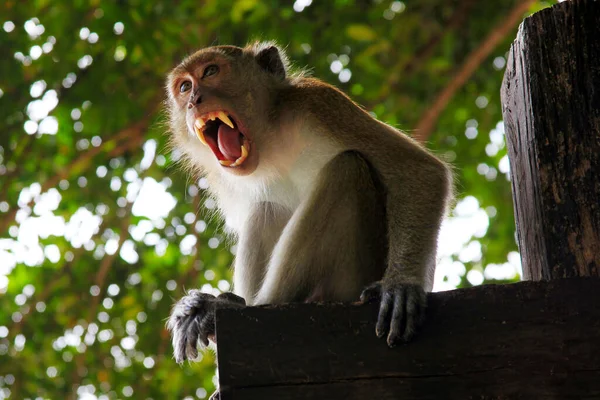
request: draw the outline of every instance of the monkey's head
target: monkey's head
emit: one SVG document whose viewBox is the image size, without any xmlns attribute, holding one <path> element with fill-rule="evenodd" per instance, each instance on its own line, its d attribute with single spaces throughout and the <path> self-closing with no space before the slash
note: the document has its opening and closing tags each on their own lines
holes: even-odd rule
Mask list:
<svg viewBox="0 0 600 400">
<path fill-rule="evenodd" d="M 222 170 L 237 175 L 249 175 L 258 167 L 259 152 L 269 148 L 269 133 L 276 124 L 272 110 L 275 105 L 276 91 L 287 84 L 287 61 L 284 54 L 272 43 L 257 43 L 243 48 L 228 46 L 219 46 L 202 49 L 188 57 L 168 75 L 167 88 L 171 129 L 176 146 L 183 150 L 192 162 L 206 171 Z"/>
</svg>

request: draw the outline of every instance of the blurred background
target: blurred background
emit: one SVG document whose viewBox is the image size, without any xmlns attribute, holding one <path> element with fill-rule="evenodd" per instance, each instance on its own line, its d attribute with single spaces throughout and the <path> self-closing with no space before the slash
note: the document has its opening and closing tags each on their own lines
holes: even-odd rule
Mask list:
<svg viewBox="0 0 600 400">
<path fill-rule="evenodd" d="M 215 202 L 205 195 L 206 182 L 177 168 L 180 154 L 166 149 L 167 130 L 162 109 L 165 74 L 185 56 L 199 48 L 215 44 L 243 45 L 252 39 L 274 39 L 284 46 L 296 66 L 309 68 L 313 75 L 336 85 L 380 119 L 409 133 L 456 167 L 457 201 L 441 232 L 435 290 L 520 280 L 521 269 L 516 245 L 508 161 L 505 145 L 499 91 L 506 63 L 506 55 L 521 20 L 530 13 L 551 5 L 551 1 L 515 0 L 404 0 L 239 0 L 121 1 L 3 0 L 0 11 L 0 398 L 23 399 L 203 399 L 214 389 L 214 356 L 207 352 L 198 363 L 176 366 L 164 324 L 172 304 L 188 287 L 217 293 L 229 290 L 235 244 L 223 235 L 221 222 L 214 215 Z"/>
</svg>

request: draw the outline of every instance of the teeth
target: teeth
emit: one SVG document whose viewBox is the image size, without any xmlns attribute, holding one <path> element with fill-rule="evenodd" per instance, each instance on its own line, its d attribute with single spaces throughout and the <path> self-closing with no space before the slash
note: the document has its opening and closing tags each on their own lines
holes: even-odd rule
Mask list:
<svg viewBox="0 0 600 400">
<path fill-rule="evenodd" d="M 207 145 L 203 132 L 203 129 L 205 125 L 204 119 L 199 118 L 195 120 L 194 125 L 195 132 L 200 141 L 205 145 Z"/>
<path fill-rule="evenodd" d="M 200 130 L 202 130 L 205 124 L 204 120 L 201 118 L 199 118 L 195 120 L 194 126 Z"/>
<path fill-rule="evenodd" d="M 205 138 L 202 130 L 195 127 L 195 132 L 200 141 L 206 146 L 208 146 L 208 145 Z"/>
<path fill-rule="evenodd" d="M 241 165 L 246 159 L 249 153 L 247 147 L 247 143 L 244 139 L 244 142 L 241 148 L 242 155 L 233 163 L 227 166 L 231 167 L 235 167 Z M 226 164 L 221 163 L 224 165 Z"/>
<path fill-rule="evenodd" d="M 219 111 L 218 113 L 217 111 L 217 118 L 221 119 L 220 120 L 231 128 L 233 129 L 234 127 L 233 123 L 230 119 L 223 111 Z"/>
<path fill-rule="evenodd" d="M 234 124 L 227 114 L 223 111 L 218 111 L 214 112 L 211 112 L 199 118 L 194 121 L 194 130 L 199 139 L 204 145 L 208 146 L 203 130 L 204 130 L 207 121 L 213 121 L 218 119 L 231 128 L 234 129 Z M 241 154 L 239 158 L 234 161 L 228 160 L 218 160 L 221 165 L 228 167 L 235 167 L 240 165 L 245 161 L 249 154 L 249 143 L 244 137 L 241 149 Z"/>
</svg>

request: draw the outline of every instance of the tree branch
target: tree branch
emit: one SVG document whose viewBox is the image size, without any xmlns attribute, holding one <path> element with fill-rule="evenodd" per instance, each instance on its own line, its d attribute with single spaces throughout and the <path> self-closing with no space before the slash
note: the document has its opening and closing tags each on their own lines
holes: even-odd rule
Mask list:
<svg viewBox="0 0 600 400">
<path fill-rule="evenodd" d="M 4 187 L 8 187 L 13 177 L 17 175 L 20 171 L 19 166 L 21 163 L 23 156 L 28 156 L 35 141 L 35 135 L 27 135 L 24 139 L 19 142 L 21 146 L 16 149 L 13 153 L 13 155 L 5 164 L 11 163 L 15 164 L 15 168 L 1 176 L 2 186 Z"/>
<path fill-rule="evenodd" d="M 139 140 L 134 140 L 141 138 L 143 133 L 147 129 L 151 116 L 147 116 L 139 121 L 125 128 L 119 132 L 113 137 L 102 145 L 97 147 L 93 147 L 84 153 L 80 154 L 69 166 L 65 167 L 42 184 L 41 192 L 43 193 L 56 186 L 60 181 L 69 177 L 73 174 L 86 169 L 92 161 L 94 157 L 106 150 L 109 145 L 122 142 L 120 146 L 118 145 L 108 153 L 113 157 L 118 156 L 135 147 L 139 144 Z M 0 233 L 5 232 L 13 221 L 20 207 L 15 205 L 4 216 L 0 222 Z M 33 198 L 28 204 L 32 204 Z"/>
<path fill-rule="evenodd" d="M 475 0 L 463 0 L 452 15 L 443 31 L 442 31 L 437 35 L 433 36 L 406 64 L 403 69 L 401 75 L 408 74 L 420 68 L 426 60 L 430 58 L 437 47 L 447 33 L 461 26 L 464 22 L 468 13 L 475 3 Z M 397 79 L 399 75 L 395 75 Z"/>
<path fill-rule="evenodd" d="M 446 107 L 454 95 L 466 82 L 480 65 L 503 39 L 508 34 L 512 31 L 513 27 L 522 20 L 523 16 L 536 0 L 524 0 L 519 2 L 511 11 L 508 16 L 498 23 L 478 48 L 471 52 L 465 61 L 436 99 L 421 118 L 416 127 L 413 137 L 420 142 L 424 142 L 428 139 L 437 123 L 439 117 Z"/>
<path fill-rule="evenodd" d="M 394 66 L 390 68 L 391 72 L 388 76 L 388 78 L 381 88 L 376 98 L 366 103 L 366 108 L 371 108 L 375 105 L 383 101 L 393 93 L 397 91 L 400 80 L 407 75 L 420 68 L 424 62 L 430 58 L 435 50 L 446 34 L 462 24 L 465 19 L 468 12 L 474 4 L 474 0 L 464 0 L 454 12 L 448 20 L 445 27 L 441 31 L 434 35 L 408 60 L 402 58 L 397 61 Z"/>
</svg>

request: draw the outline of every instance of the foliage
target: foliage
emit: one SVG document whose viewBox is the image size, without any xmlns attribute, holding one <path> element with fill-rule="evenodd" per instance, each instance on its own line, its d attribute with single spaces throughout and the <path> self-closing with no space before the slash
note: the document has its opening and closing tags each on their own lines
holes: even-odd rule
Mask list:
<svg viewBox="0 0 600 400">
<path fill-rule="evenodd" d="M 250 39 L 274 39 L 285 46 L 298 67 L 308 66 L 316 76 L 337 85 L 381 119 L 410 132 L 443 88 L 450 84 L 463 61 L 520 0 L 501 0 L 494 2 L 424 0 L 420 1 L 347 0 L 317 1 L 244 0 L 116 1 L 8 0 L 0 3 L 0 210 L 0 397 L 23 398 L 150 398 L 203 397 L 212 390 L 213 356 L 206 353 L 200 363 L 178 367 L 170 357 L 171 348 L 164 324 L 173 300 L 181 296 L 185 287 L 201 287 L 205 290 L 228 290 L 232 249 L 212 211 L 214 203 L 204 195 L 204 182 L 177 170 L 178 153 L 167 150 L 162 107 L 164 76 L 182 57 L 198 48 L 217 43 L 243 45 Z M 488 213 L 490 226 L 445 256 L 452 285 L 467 286 L 477 281 L 488 265 L 506 263 L 508 253 L 516 251 L 510 184 L 497 165 L 507 165 L 502 134 L 499 95 L 505 54 L 516 31 L 516 26 L 454 97 L 441 116 L 427 146 L 456 166 L 458 199 Z M 461 213 L 457 211 L 454 227 L 461 225 Z M 537 1 L 529 12 L 548 5 Z M 476 271 L 468 281 L 467 271 Z"/>
</svg>

